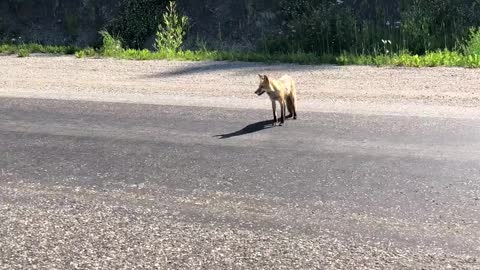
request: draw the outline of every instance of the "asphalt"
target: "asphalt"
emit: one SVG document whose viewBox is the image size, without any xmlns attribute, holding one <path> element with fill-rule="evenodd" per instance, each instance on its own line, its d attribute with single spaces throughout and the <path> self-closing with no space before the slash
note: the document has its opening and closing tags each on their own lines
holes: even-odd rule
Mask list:
<svg viewBox="0 0 480 270">
<path fill-rule="evenodd" d="M 362 115 L 333 113 L 299 113 L 299 120 L 288 120 L 284 127 L 270 127 L 270 110 L 245 110 L 197 107 L 13 98 L 0 98 L 0 269 L 213 269 L 444 269 L 451 268 L 480 269 L 480 120 L 432 117 Z"/>
</svg>

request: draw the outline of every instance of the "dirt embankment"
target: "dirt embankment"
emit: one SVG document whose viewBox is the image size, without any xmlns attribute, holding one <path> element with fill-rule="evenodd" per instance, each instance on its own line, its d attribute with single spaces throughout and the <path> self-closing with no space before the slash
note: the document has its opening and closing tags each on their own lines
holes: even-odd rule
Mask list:
<svg viewBox="0 0 480 270">
<path fill-rule="evenodd" d="M 258 73 L 279 76 L 286 73 L 297 79 L 300 111 L 337 112 L 371 114 L 393 114 L 423 116 L 440 116 L 470 118 L 480 118 L 480 75 L 478 70 L 459 68 L 383 68 L 360 66 L 309 66 L 288 64 L 274 65 L 267 65 L 255 63 L 216 62 L 127 61 L 108 59 L 76 59 L 72 57 L 57 57 L 37 56 L 25 58 L 2 55 L 0 69 L 0 96 L 93 100 L 103 101 L 222 107 L 229 108 L 270 108 L 266 97 L 258 97 L 253 94 L 258 82 Z"/>
</svg>

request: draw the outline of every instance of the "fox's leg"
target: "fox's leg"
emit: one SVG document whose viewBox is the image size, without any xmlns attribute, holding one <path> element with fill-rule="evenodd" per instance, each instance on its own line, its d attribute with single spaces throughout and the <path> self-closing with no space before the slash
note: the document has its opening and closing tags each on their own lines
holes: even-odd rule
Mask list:
<svg viewBox="0 0 480 270">
<path fill-rule="evenodd" d="M 292 97 L 287 97 L 286 101 L 286 105 L 289 113 L 290 114 L 286 116 L 287 119 L 292 117 L 294 112 L 293 106 Z"/>
<path fill-rule="evenodd" d="M 276 104 L 275 102 L 277 101 L 273 100 L 270 102 L 272 102 L 272 106 L 273 116 L 274 117 L 273 121 L 272 125 L 273 123 L 273 126 L 275 126 L 277 122 L 276 108 Z"/>
<path fill-rule="evenodd" d="M 291 105 L 293 113 L 293 119 L 297 119 L 296 101 L 296 97 L 294 94 L 291 98 L 292 105 L 291 103 Z"/>
<path fill-rule="evenodd" d="M 280 102 L 281 108 L 281 115 L 280 126 L 282 126 L 283 125 L 285 121 L 286 106 L 286 102 L 287 101 L 283 100 Z"/>
<path fill-rule="evenodd" d="M 297 104 L 296 93 L 297 95 L 296 84 L 293 80 L 292 82 L 291 87 L 291 99 L 293 114 L 293 119 L 297 119 L 297 108 L 296 106 Z"/>
</svg>

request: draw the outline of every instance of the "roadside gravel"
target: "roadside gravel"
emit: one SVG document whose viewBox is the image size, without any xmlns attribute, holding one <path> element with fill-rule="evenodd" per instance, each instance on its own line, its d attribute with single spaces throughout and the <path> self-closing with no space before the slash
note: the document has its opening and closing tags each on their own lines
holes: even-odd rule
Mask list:
<svg viewBox="0 0 480 270">
<path fill-rule="evenodd" d="M 77 151 L 70 151 L 64 164 L 71 165 L 71 177 L 55 183 L 52 170 L 42 170 L 38 163 L 49 163 L 43 158 L 44 148 L 55 152 L 55 158 L 61 159 L 60 151 L 79 148 L 63 148 L 55 136 L 86 138 L 85 132 L 114 140 L 117 135 L 139 139 L 145 136 L 173 144 L 181 140 L 177 133 L 164 140 L 168 131 L 156 132 L 151 121 L 139 129 L 114 129 L 100 121 L 90 129 L 83 128 L 98 113 L 82 119 L 82 113 L 68 121 L 75 112 L 90 108 L 84 104 L 48 107 L 63 117 L 63 125 L 54 126 L 55 114 L 46 113 L 43 121 L 22 122 L 14 119 L 30 116 L 29 109 L 39 105 L 31 100 L 14 100 L 16 110 L 5 109 L 4 138 L 14 136 L 14 141 L 26 152 L 8 151 L 9 141 L 4 142 L 4 165 L 11 154 L 18 159 L 17 169 L 47 175 L 46 181 L 38 182 L 35 175 L 31 180 L 0 167 L 0 270 L 9 269 L 480 269 L 478 250 L 461 248 L 478 242 L 478 222 L 451 217 L 454 222 L 446 221 L 440 216 L 431 223 L 422 222 L 414 217 L 401 219 L 392 214 L 381 216 L 350 211 L 353 205 L 304 205 L 263 193 L 256 196 L 241 193 L 203 190 L 188 191 L 157 185 L 112 182 L 109 188 L 77 185 L 84 169 L 96 170 L 95 157 L 112 158 L 104 149 L 93 144 L 76 158 Z M 255 63 L 213 62 L 126 61 L 110 59 L 77 59 L 65 56 L 57 57 L 36 55 L 26 58 L 0 56 L 0 97 L 59 99 L 227 108 L 260 109 L 270 110 L 268 98 L 253 95 L 258 82 L 257 72 L 277 77 L 287 73 L 298 81 L 299 111 L 384 115 L 400 115 L 480 119 L 480 75 L 478 70 L 458 68 L 383 68 L 360 66 L 310 66 L 285 64 L 269 65 Z M 404 138 L 390 142 L 350 141 L 346 139 L 318 140 L 322 146 L 347 153 L 356 149 L 368 149 L 365 154 L 382 156 L 391 161 L 396 157 L 417 156 L 435 162 L 443 158 L 441 154 L 458 161 L 469 151 L 476 153 L 476 132 L 464 137 L 474 142 L 474 146 L 454 143 L 450 146 L 430 141 L 413 144 L 400 144 Z M 110 107 L 118 104 L 99 103 L 98 112 L 108 111 L 123 121 L 136 112 L 134 108 L 116 113 Z M 50 136 L 52 146 L 34 138 L 23 138 L 28 143 L 22 144 L 21 130 Z M 472 187 L 472 195 L 476 192 L 477 182 L 473 177 L 459 183 L 461 188 Z M 465 175 L 476 175 L 477 168 L 471 156 L 464 160 L 472 163 Z M 192 149 L 183 152 L 172 146 L 172 158 L 181 155 L 185 158 Z M 451 120 L 440 121 L 436 128 L 441 130 L 471 125 L 441 126 Z M 217 110 L 224 112 L 216 119 L 231 117 L 239 111 Z M 456 208 L 436 202 L 436 207 L 454 213 Z M 126 163 L 121 166 L 141 172 L 143 159 L 137 167 Z M 133 151 L 122 151 L 120 157 L 134 160 Z M 409 132 L 397 132 L 405 126 L 396 124 L 392 132 L 412 136 Z M 198 114 L 198 107 L 190 112 L 176 113 L 186 117 Z M 378 124 L 378 117 L 373 117 L 374 126 L 389 126 L 386 121 Z M 205 108 L 198 118 L 207 117 L 213 110 Z M 452 246 L 442 247 L 439 243 L 448 242 L 450 236 L 454 240 Z M 240 140 L 222 141 L 223 145 L 238 144 Z M 328 131 L 329 123 L 338 124 L 334 118 L 322 125 Z M 472 209 L 477 205 L 478 197 L 467 205 Z M 412 179 L 420 177 L 422 173 L 413 170 Z M 427 137 L 437 131 L 428 126 Z M 172 159 L 171 166 L 180 171 L 179 165 Z M 364 116 L 351 121 L 366 123 Z M 148 119 L 164 119 L 153 113 Z M 432 187 L 427 187 L 431 195 L 438 191 Z M 441 152 L 435 149 L 436 145 L 445 145 Z M 412 121 L 412 125 L 424 125 L 421 121 Z M 146 151 L 150 144 L 137 146 Z M 157 151 L 154 156 L 158 158 L 165 152 Z M 32 151 L 28 145 L 41 145 Z M 466 207 L 460 200 L 455 207 Z M 197 146 L 206 138 L 198 137 Z M 130 176 L 138 172 L 125 170 Z"/>
<path fill-rule="evenodd" d="M 266 97 L 257 97 L 253 94 L 258 82 L 257 73 L 268 74 L 275 77 L 288 73 L 297 80 L 299 96 L 299 111 L 342 112 L 359 114 L 406 115 L 453 117 L 468 118 L 479 118 L 480 92 L 478 88 L 480 81 L 479 71 L 475 69 L 453 68 L 408 68 L 353 66 L 334 66 L 330 65 L 314 66 L 287 64 L 268 65 L 255 63 L 225 62 L 180 62 L 158 61 L 132 61 L 109 59 L 78 59 L 67 56 L 54 57 L 48 56 L 36 56 L 24 58 L 4 56 L 0 58 L 0 96 L 92 100 L 104 101 L 235 108 L 270 108 Z"/>
<path fill-rule="evenodd" d="M 0 269 L 183 269 L 431 269 L 478 269 L 480 265 L 475 257 L 445 254 L 440 250 L 422 250 L 420 246 L 415 251 L 380 241 L 366 241 L 334 231 L 320 235 L 288 227 L 281 216 L 250 210 L 274 207 L 279 212 L 288 207 L 280 201 L 274 201 L 275 205 L 267 205 L 273 201 L 266 199 L 252 201 L 233 194 L 177 194 L 161 189 L 151 190 L 147 187 L 125 187 L 107 192 L 90 189 L 59 186 L 47 187 L 40 185 L 9 182 L 0 184 L 0 246 Z M 245 221 L 256 220 L 260 223 L 269 222 L 283 224 L 277 228 L 265 229 Z M 221 223 L 211 220 L 213 216 L 223 219 Z M 338 222 L 353 222 L 339 216 Z M 318 228 L 325 232 L 327 228 Z"/>
</svg>

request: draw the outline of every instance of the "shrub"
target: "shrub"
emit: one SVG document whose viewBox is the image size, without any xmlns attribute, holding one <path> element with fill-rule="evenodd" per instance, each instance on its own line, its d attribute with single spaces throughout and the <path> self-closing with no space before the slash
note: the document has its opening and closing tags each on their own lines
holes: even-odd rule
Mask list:
<svg viewBox="0 0 480 270">
<path fill-rule="evenodd" d="M 13 54 L 15 51 L 15 47 L 14 45 L 6 44 L 1 44 L 0 47 L 0 54 L 4 53 L 7 54 Z"/>
<path fill-rule="evenodd" d="M 263 44 L 267 53 L 291 53 L 299 50 L 316 53 L 318 55 L 330 54 L 339 55 L 345 51 L 352 54 L 368 54 L 375 55 L 386 52 L 395 53 L 406 50 L 415 54 L 423 55 L 430 51 L 447 49 L 451 50 L 456 48 L 459 40 L 463 40 L 468 36 L 470 27 L 480 25 L 480 6 L 477 1 L 469 0 L 404 0 L 400 1 L 348 0 L 283 0 L 279 2 L 278 22 L 279 28 L 269 33 Z M 391 41 L 387 48 L 381 43 L 382 39 Z"/>
<path fill-rule="evenodd" d="M 350 6 L 343 4 L 338 4 L 337 1 L 329 0 L 322 1 L 304 0 L 283 0 L 280 4 L 280 12 L 282 16 L 286 21 L 283 35 L 275 35 L 281 37 L 267 41 L 267 46 L 270 46 L 270 52 L 294 52 L 300 51 L 313 52 L 321 54 L 339 53 L 344 50 L 351 51 L 355 42 L 356 32 L 358 32 L 356 16 Z M 284 48 L 279 50 L 278 45 Z"/>
<path fill-rule="evenodd" d="M 122 45 L 120 40 L 117 38 L 115 38 L 110 34 L 106 31 L 101 31 L 100 34 L 102 36 L 103 40 L 103 46 L 101 51 L 103 56 L 110 57 L 115 57 L 120 55 L 123 51 Z"/>
<path fill-rule="evenodd" d="M 471 54 L 480 55 L 480 28 L 471 28 L 470 31 L 470 33 L 468 41 L 466 43 L 466 52 L 467 54 Z"/>
<path fill-rule="evenodd" d="M 163 20 L 162 24 L 159 24 L 157 33 L 156 34 L 156 39 L 155 48 L 159 51 L 165 50 L 166 51 L 175 52 L 179 50 L 183 42 L 189 22 L 187 17 L 179 15 L 174 1 L 170 1 L 163 16 Z"/>
<path fill-rule="evenodd" d="M 19 49 L 18 53 L 18 57 L 28 57 L 30 55 L 30 51 L 26 48 L 23 48 Z"/>
<path fill-rule="evenodd" d="M 119 8 L 119 14 L 105 27 L 109 32 L 115 34 L 122 42 L 125 48 L 141 48 L 148 37 L 155 33 L 165 6 L 168 0 L 118 0 Z"/>
</svg>

